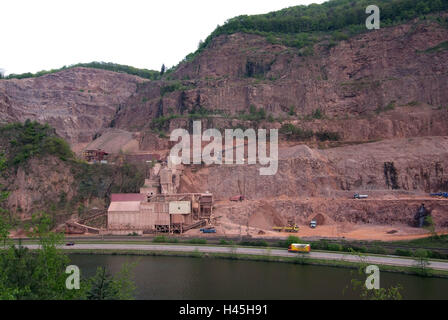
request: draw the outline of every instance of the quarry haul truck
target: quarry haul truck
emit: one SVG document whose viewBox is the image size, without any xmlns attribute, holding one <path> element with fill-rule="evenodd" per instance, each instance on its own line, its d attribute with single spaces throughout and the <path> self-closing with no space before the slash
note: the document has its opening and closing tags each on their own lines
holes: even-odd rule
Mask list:
<svg viewBox="0 0 448 320">
<path fill-rule="evenodd" d="M 293 220 L 289 220 L 286 226 L 280 227 L 273 227 L 272 230 L 280 232 L 290 232 L 297 233 L 299 230 L 299 228 L 297 224 L 295 224 Z"/>
<path fill-rule="evenodd" d="M 448 192 L 441 192 L 439 193 L 431 193 L 430 196 L 436 196 L 441 197 L 448 198 Z"/>
<path fill-rule="evenodd" d="M 272 227 L 273 231 L 283 232 L 287 232 L 296 233 L 299 231 L 299 228 L 296 224 L 295 226 L 291 226 L 277 227 Z"/>
</svg>

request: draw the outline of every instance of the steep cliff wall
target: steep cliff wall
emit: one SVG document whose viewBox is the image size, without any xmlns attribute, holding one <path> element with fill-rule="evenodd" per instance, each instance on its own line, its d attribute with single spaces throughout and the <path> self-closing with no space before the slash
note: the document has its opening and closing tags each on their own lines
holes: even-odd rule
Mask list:
<svg viewBox="0 0 448 320">
<path fill-rule="evenodd" d="M 399 139 L 321 150 L 312 149 L 304 145 L 280 149 L 278 172 L 272 176 L 261 176 L 258 170 L 260 165 L 213 165 L 185 175 L 182 179 L 181 190 L 190 191 L 202 191 L 209 190 L 219 199 L 226 199 L 235 194 L 244 194 L 249 199 L 259 199 L 285 197 L 326 197 L 331 198 L 340 196 L 351 197 L 354 192 L 391 191 L 398 190 L 412 192 L 419 195 L 444 189 L 448 186 L 448 137 L 426 137 L 422 138 Z M 349 195 L 343 191 L 353 191 Z"/>
<path fill-rule="evenodd" d="M 147 81 L 127 74 L 89 68 L 71 68 L 56 73 L 28 79 L 20 79 L 0 80 L 0 122 L 24 121 L 28 119 L 50 124 L 56 129 L 57 133 L 72 144 L 90 142 L 99 129 L 109 126 L 119 106 L 123 102 L 136 91 L 138 85 Z"/>
<path fill-rule="evenodd" d="M 432 19 L 412 21 L 401 25 L 368 32 L 334 44 L 324 41 L 313 45 L 313 55 L 303 56 L 297 49 L 271 44 L 262 36 L 239 33 L 219 36 L 212 41 L 211 45 L 192 61 L 181 65 L 171 77 L 178 80 L 145 83 L 117 114 L 115 124 L 120 128 L 137 130 L 148 126 L 153 118 L 191 112 L 200 107 L 211 112 L 224 113 L 231 116 L 237 116 L 242 112 L 248 112 L 251 105 L 263 108 L 269 116 L 287 118 L 292 109 L 298 117 L 310 115 L 316 109 L 322 110 L 328 117 L 336 119 L 361 116 L 375 117 L 380 111 L 396 106 L 421 104 L 436 107 L 448 106 L 448 52 L 443 45 L 448 39 L 448 29 Z"/>
</svg>

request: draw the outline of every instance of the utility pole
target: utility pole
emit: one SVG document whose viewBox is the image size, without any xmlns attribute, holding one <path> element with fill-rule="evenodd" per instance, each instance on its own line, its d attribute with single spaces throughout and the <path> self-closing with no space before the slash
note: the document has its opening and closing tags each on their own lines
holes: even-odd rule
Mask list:
<svg viewBox="0 0 448 320">
<path fill-rule="evenodd" d="M 246 227 L 246 232 L 248 237 L 250 236 L 249 231 L 249 221 L 250 211 L 247 210 L 247 207 L 246 209 L 246 216 L 247 220 Z"/>
<path fill-rule="evenodd" d="M 239 241 L 242 241 L 242 223 L 241 219 L 242 218 L 238 219 L 239 223 Z"/>
</svg>

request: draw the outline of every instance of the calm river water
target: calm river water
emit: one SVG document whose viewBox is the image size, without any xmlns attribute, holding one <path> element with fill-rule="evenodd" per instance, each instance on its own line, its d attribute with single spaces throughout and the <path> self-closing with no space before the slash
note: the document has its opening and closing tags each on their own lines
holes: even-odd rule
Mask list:
<svg viewBox="0 0 448 320">
<path fill-rule="evenodd" d="M 138 260 L 138 264 L 134 270 L 134 275 L 137 288 L 136 299 L 355 299 L 359 297 L 350 289 L 343 291 L 350 283 L 351 279 L 355 277 L 354 270 L 330 267 L 269 262 L 260 262 L 199 258 L 169 257 L 102 255 L 71 255 L 72 264 L 79 266 L 83 276 L 90 276 L 94 274 L 98 266 L 105 266 L 113 273 L 119 271 L 124 263 Z M 380 284 L 384 287 L 399 284 L 403 286 L 402 294 L 405 299 L 448 299 L 448 279 L 428 278 L 392 273 L 382 272 Z"/>
</svg>

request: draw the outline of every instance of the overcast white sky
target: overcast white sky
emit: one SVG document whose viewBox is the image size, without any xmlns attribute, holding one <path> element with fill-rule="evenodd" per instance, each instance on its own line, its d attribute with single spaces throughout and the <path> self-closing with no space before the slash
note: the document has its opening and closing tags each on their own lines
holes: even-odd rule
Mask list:
<svg viewBox="0 0 448 320">
<path fill-rule="evenodd" d="M 7 74 L 14 73 L 35 72 L 46 69 L 56 68 L 80 62 L 103 61 L 129 65 L 141 68 L 160 70 L 162 63 L 169 67 L 175 65 L 188 54 L 196 50 L 200 40 L 204 40 L 218 24 L 222 25 L 228 19 L 241 14 L 254 14 L 265 13 L 300 4 L 320 3 L 324 0 L 167 0 L 161 1 L 125 0 L 119 1 L 85 0 L 0 0 L 0 66 Z"/>
</svg>

